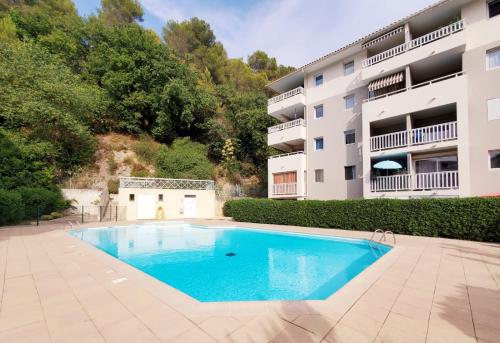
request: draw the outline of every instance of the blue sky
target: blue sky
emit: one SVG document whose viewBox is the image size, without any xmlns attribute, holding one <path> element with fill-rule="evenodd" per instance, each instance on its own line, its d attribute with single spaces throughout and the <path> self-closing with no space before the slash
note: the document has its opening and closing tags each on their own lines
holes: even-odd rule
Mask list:
<svg viewBox="0 0 500 343">
<path fill-rule="evenodd" d="M 196 16 L 209 22 L 218 38 L 224 45 L 230 57 L 240 57 L 245 58 L 255 50 L 264 50 L 270 55 L 276 57 L 280 63 L 298 67 L 318 58 L 402 17 L 431 4 L 437 0 L 417 0 L 405 1 L 383 0 L 140 0 L 145 12 L 143 25 L 160 33 L 167 20 L 184 20 Z M 88 15 L 96 11 L 101 0 L 74 0 L 81 15 Z"/>
</svg>

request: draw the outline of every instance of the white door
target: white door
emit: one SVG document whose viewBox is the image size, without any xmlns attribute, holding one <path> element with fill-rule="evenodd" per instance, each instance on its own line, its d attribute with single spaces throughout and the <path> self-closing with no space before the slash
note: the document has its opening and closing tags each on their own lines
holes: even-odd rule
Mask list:
<svg viewBox="0 0 500 343">
<path fill-rule="evenodd" d="M 186 195 L 184 198 L 184 217 L 187 218 L 195 218 L 197 214 L 197 200 L 195 195 Z"/>
<path fill-rule="evenodd" d="M 155 198 L 156 198 L 154 194 L 138 194 L 137 197 L 137 219 L 155 219 Z"/>
</svg>

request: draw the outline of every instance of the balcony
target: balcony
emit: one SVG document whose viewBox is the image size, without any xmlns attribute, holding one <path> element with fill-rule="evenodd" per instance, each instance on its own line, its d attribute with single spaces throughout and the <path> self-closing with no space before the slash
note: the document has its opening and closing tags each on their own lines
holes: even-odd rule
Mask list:
<svg viewBox="0 0 500 343">
<path fill-rule="evenodd" d="M 303 116 L 304 112 L 304 108 L 306 103 L 305 98 L 305 91 L 303 87 L 298 87 L 287 92 L 281 94 L 268 100 L 268 114 L 282 121 L 285 121 L 296 118 L 298 116 Z"/>
<path fill-rule="evenodd" d="M 403 88 L 368 98 L 363 100 L 363 103 L 371 102 L 380 99 L 386 98 L 394 95 L 399 94 L 406 92 L 423 87 L 428 86 L 444 81 L 456 78 L 464 75 L 464 71 L 462 71 L 455 73 L 437 78 L 431 80 L 416 84 L 406 88 Z"/>
<path fill-rule="evenodd" d="M 429 33 L 423 36 L 417 38 L 375 55 L 368 58 L 362 61 L 362 67 L 366 68 L 391 58 L 396 56 L 407 52 L 456 33 L 462 31 L 464 27 L 464 21 L 460 20 L 456 22 Z"/>
<path fill-rule="evenodd" d="M 284 196 L 297 195 L 297 182 L 292 182 L 294 183 L 288 183 L 274 184 L 272 185 L 273 189 L 272 195 L 275 196 Z"/>
<path fill-rule="evenodd" d="M 270 198 L 292 198 L 290 199 L 304 198 L 306 194 L 305 176 L 306 166 L 306 154 L 302 151 L 298 151 L 269 157 L 268 162 L 268 193 Z"/>
<path fill-rule="evenodd" d="M 369 122 L 382 120 L 399 116 L 406 113 L 413 113 L 428 110 L 439 107 L 457 103 L 458 107 L 467 97 L 467 77 L 463 72 L 459 72 L 434 79 L 392 92 L 380 95 L 364 101 L 362 105 L 363 119 Z"/>
<path fill-rule="evenodd" d="M 303 145 L 306 139 L 306 123 L 304 119 L 297 119 L 292 121 L 283 123 L 272 127 L 268 128 L 268 145 L 279 149 L 285 151 L 290 150 L 298 146 L 303 150 Z"/>
<path fill-rule="evenodd" d="M 457 189 L 459 186 L 458 175 L 458 171 L 444 171 L 442 172 L 423 173 L 411 174 L 405 174 L 386 176 L 382 176 L 376 177 L 371 180 L 371 192 L 386 192 L 409 191 L 423 191 L 430 190 Z"/>
<path fill-rule="evenodd" d="M 387 134 L 370 137 L 370 152 L 404 147 L 418 145 L 454 140 L 458 139 L 457 126 L 457 121 L 422 127 L 404 131 L 400 131 Z"/>
</svg>

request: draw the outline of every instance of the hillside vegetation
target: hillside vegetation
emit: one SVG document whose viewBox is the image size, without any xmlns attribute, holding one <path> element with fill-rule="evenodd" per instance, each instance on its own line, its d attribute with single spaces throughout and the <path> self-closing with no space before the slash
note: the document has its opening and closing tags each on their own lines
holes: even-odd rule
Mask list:
<svg viewBox="0 0 500 343">
<path fill-rule="evenodd" d="M 95 178 L 102 176 L 102 154 L 107 154 L 109 168 L 114 169 L 112 160 L 122 158 L 117 150 L 106 145 L 128 144 L 126 136 L 134 137 L 138 144 L 131 149 L 137 156 L 128 165 L 131 175 L 155 175 L 168 177 L 209 178 L 220 176 L 233 181 L 243 178 L 254 178 L 263 185 L 266 178 L 266 159 L 270 152 L 266 143 L 266 129 L 275 123 L 266 113 L 267 95 L 265 88 L 266 83 L 293 70 L 279 64 L 262 51 L 257 51 L 245 60 L 228 58 L 224 47 L 216 38 L 208 23 L 196 17 L 184 22 L 169 21 L 164 29 L 162 37 L 138 24 L 144 12 L 137 0 L 102 0 L 101 11 L 85 19 L 79 16 L 71 0 L 0 0 L 0 154 L 3 162 L 0 168 L 0 190 L 18 193 L 24 202 L 21 189 L 30 188 L 43 195 L 46 190 L 58 196 L 51 198 L 47 211 L 63 206 L 57 186 L 88 175 Z M 115 134 L 113 142 L 99 138 Z M 97 181 L 107 183 L 110 179 L 105 178 Z"/>
</svg>

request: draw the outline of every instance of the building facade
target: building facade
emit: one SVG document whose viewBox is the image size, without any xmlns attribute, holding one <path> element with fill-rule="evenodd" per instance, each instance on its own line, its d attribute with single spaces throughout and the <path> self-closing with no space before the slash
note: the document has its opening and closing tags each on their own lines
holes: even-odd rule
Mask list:
<svg viewBox="0 0 500 343">
<path fill-rule="evenodd" d="M 443 0 L 308 64 L 268 85 L 278 95 L 268 100 L 268 113 L 282 123 L 268 129 L 268 144 L 283 152 L 268 159 L 268 194 L 271 199 L 316 199 L 458 197 L 500 195 L 500 0 Z"/>
</svg>

